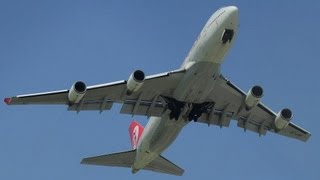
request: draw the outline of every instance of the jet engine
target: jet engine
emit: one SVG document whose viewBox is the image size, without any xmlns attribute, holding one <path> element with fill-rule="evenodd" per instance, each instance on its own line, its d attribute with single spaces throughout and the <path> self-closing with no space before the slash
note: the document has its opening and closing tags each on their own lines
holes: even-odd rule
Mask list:
<svg viewBox="0 0 320 180">
<path fill-rule="evenodd" d="M 143 84 L 145 79 L 145 75 L 143 71 L 139 70 L 134 71 L 131 75 L 130 75 L 128 80 L 127 83 L 127 95 L 131 95 L 132 93 L 137 91 L 141 88 Z"/>
<path fill-rule="evenodd" d="M 78 81 L 74 83 L 71 87 L 69 91 L 68 96 L 69 101 L 71 104 L 78 103 L 84 96 L 86 92 L 86 87 L 85 83 L 81 81 Z"/>
<path fill-rule="evenodd" d="M 278 112 L 278 113 L 275 119 L 274 124 L 277 130 L 280 130 L 286 128 L 293 116 L 293 115 L 290 109 L 286 108 Z"/>
<path fill-rule="evenodd" d="M 247 94 L 245 101 L 246 110 L 250 110 L 253 107 L 257 105 L 260 101 L 263 95 L 263 91 L 262 87 L 258 86 L 253 86 L 249 91 Z"/>
</svg>

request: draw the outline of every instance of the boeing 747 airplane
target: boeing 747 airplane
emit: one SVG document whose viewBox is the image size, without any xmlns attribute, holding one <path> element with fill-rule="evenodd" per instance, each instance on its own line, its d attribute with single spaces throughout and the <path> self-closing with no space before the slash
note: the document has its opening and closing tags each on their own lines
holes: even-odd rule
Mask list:
<svg viewBox="0 0 320 180">
<path fill-rule="evenodd" d="M 238 8 L 234 6 L 222 7 L 210 17 L 180 68 L 164 73 L 147 76 L 140 70 L 135 71 L 125 80 L 90 86 L 81 81 L 75 82 L 70 89 L 16 96 L 3 99 L 7 105 L 54 104 L 66 105 L 69 111 L 97 110 L 101 112 L 112 108 L 113 103 L 123 104 L 120 113 L 135 115 L 142 115 L 150 118 L 145 128 L 135 121 L 131 123 L 129 130 L 133 149 L 128 151 L 92 157 L 84 158 L 81 163 L 86 164 L 124 167 L 131 168 L 134 174 L 141 169 L 176 175 L 182 175 L 184 170 L 163 157 L 161 153 L 174 141 L 184 126 L 192 121 L 208 125 L 216 125 L 222 127 L 228 127 L 232 119 L 236 121 L 238 127 L 263 135 L 270 132 L 303 141 L 307 141 L 311 135 L 308 131 L 291 122 L 293 115 L 291 109 L 285 108 L 276 113 L 261 102 L 263 95 L 263 88 L 257 85 L 254 86 L 246 93 L 222 75 L 220 69 L 222 63 L 237 34 L 238 22 Z"/>
</svg>

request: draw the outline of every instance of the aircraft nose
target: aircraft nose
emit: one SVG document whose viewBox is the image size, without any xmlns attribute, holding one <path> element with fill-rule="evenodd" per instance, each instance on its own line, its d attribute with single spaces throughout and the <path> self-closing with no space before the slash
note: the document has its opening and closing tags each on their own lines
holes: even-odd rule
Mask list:
<svg viewBox="0 0 320 180">
<path fill-rule="evenodd" d="M 226 9 L 227 13 L 228 11 L 229 16 L 234 17 L 232 18 L 237 18 L 239 13 L 239 11 L 237 7 L 235 6 L 230 6 L 226 7 Z"/>
<path fill-rule="evenodd" d="M 230 6 L 226 7 L 230 12 L 238 12 L 238 8 L 235 6 Z"/>
<path fill-rule="evenodd" d="M 229 28 L 233 29 L 237 29 L 236 28 L 238 24 L 238 21 L 239 11 L 237 7 L 235 6 L 227 6 L 229 7 L 225 7 L 226 16 L 225 17 L 226 19 L 225 20 L 229 25 L 227 26 L 233 26 Z"/>
</svg>

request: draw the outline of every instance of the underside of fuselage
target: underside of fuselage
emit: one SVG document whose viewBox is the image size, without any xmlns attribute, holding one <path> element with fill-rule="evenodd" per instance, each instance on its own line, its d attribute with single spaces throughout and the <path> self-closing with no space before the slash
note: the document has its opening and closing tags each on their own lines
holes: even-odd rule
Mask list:
<svg viewBox="0 0 320 180">
<path fill-rule="evenodd" d="M 178 120 L 174 120 L 170 118 L 170 110 L 168 110 L 160 117 L 150 117 L 149 121 L 144 130 L 140 141 L 137 148 L 137 153 L 135 161 L 132 167 L 134 169 L 141 169 L 148 164 L 158 157 L 163 151 L 169 147 L 176 138 L 182 129 L 188 122 L 180 116 Z"/>
<path fill-rule="evenodd" d="M 169 147 L 177 137 L 185 125 L 192 121 L 197 121 L 204 113 L 208 114 L 215 107 L 215 100 L 209 98 L 215 91 L 215 86 L 219 87 L 220 71 L 220 67 L 226 54 L 233 43 L 237 31 L 238 21 L 238 11 L 235 6 L 225 7 L 220 9 L 212 15 L 204 27 L 183 63 L 179 72 L 183 73 L 165 95 L 157 94 L 150 108 L 154 108 L 156 99 L 160 99 L 163 110 L 160 117 L 151 116 L 145 128 L 133 122 L 129 130 L 134 150 L 94 157 L 84 158 L 83 163 L 88 164 L 128 167 L 132 168 L 132 173 L 135 173 L 142 169 L 176 175 L 182 175 L 184 170 L 163 157 L 161 153 Z M 135 91 L 141 87 L 144 79 L 144 75 L 142 71 L 137 71 L 128 81 L 126 95 L 130 96 Z M 133 113 L 137 106 L 139 101 L 133 109 Z"/>
<path fill-rule="evenodd" d="M 220 76 L 220 67 L 226 54 L 231 46 L 238 26 L 238 12 L 236 7 L 230 7 L 222 8 L 213 14 L 208 21 L 189 53 L 182 65 L 185 72 L 183 77 L 174 90 L 171 97 L 160 95 L 167 108 L 166 112 L 163 113 L 162 117 L 151 117 L 142 135 L 141 140 L 138 145 L 136 157 L 132 168 L 132 172 L 136 172 L 140 169 L 142 169 L 159 157 L 162 152 L 174 141 L 184 126 L 191 121 L 197 121 L 202 114 L 207 112 L 214 106 L 214 102 L 207 102 L 209 94 L 213 92 L 217 78 Z"/>
</svg>

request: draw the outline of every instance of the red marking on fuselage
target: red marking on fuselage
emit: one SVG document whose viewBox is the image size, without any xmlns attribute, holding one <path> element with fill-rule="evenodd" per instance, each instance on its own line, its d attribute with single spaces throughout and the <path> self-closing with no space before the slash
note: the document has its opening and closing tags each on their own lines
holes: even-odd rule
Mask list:
<svg viewBox="0 0 320 180">
<path fill-rule="evenodd" d="M 134 121 L 130 124 L 129 131 L 131 143 L 133 149 L 136 149 L 139 142 L 139 141 L 144 129 L 144 127 L 137 122 L 135 121 Z"/>
</svg>

